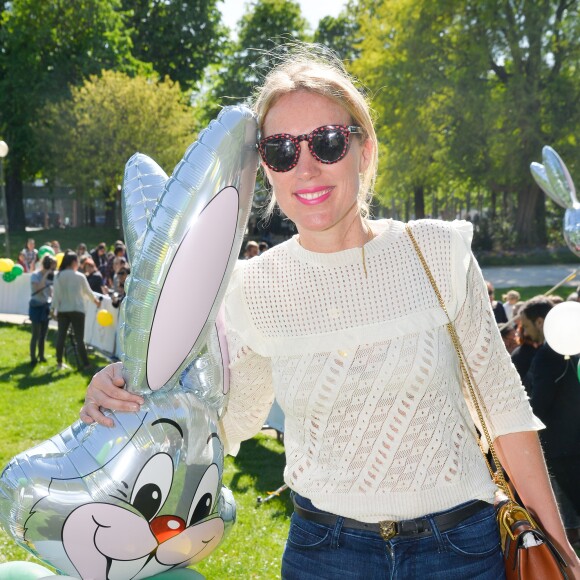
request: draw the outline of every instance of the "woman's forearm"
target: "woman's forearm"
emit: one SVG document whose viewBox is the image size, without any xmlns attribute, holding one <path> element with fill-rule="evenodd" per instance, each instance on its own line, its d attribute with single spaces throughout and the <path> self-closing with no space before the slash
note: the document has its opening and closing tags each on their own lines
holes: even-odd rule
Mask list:
<svg viewBox="0 0 580 580">
<path fill-rule="evenodd" d="M 566 536 L 548 475 L 539 439 L 535 431 L 527 431 L 499 436 L 494 443 L 501 462 L 509 476 L 524 504 L 565 558 L 569 565 L 575 568 L 575 579 L 580 566 L 578 559 Z"/>
</svg>

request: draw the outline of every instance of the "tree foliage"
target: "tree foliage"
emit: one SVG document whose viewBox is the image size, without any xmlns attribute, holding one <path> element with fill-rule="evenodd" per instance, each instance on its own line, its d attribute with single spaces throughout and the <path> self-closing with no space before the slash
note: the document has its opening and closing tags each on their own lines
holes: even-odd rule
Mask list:
<svg viewBox="0 0 580 580">
<path fill-rule="evenodd" d="M 416 215 L 420 216 L 427 192 L 433 214 L 437 214 L 441 204 L 456 207 L 457 197 L 463 198 L 459 205 L 470 206 L 474 197 L 486 196 L 486 204 L 506 218 L 519 244 L 533 244 L 545 241 L 544 198 L 529 176 L 529 163 L 540 156 L 542 145 L 548 143 L 561 147 L 563 154 L 572 147 L 579 120 L 578 102 L 580 83 L 577 74 L 579 51 L 578 2 L 571 0 L 539 0 L 524 2 L 493 0 L 383 0 L 376 2 L 360 0 L 357 22 L 361 31 L 360 58 L 352 67 L 373 91 L 383 151 L 380 186 L 383 202 L 414 194 Z"/>
<path fill-rule="evenodd" d="M 361 41 L 359 28 L 356 17 L 356 5 L 354 0 L 351 0 L 343 11 L 336 17 L 329 15 L 323 17 L 319 22 L 313 37 L 313 42 L 326 46 L 338 54 L 343 61 L 349 61 L 357 58 L 359 54 L 356 48 L 356 44 Z"/>
<path fill-rule="evenodd" d="M 40 158 L 32 127 L 45 103 L 67 97 L 69 85 L 78 83 L 87 76 L 98 72 L 103 68 L 116 68 L 128 71 L 138 67 L 130 52 L 131 42 L 119 11 L 120 5 L 117 0 L 14 0 L 4 5 L 0 21 L 0 125 L 4 140 L 9 144 L 10 153 L 7 159 L 7 204 L 10 227 L 15 230 L 24 230 L 24 215 L 22 199 L 22 180 L 40 170 Z"/>
<path fill-rule="evenodd" d="M 293 41 L 306 39 L 306 21 L 302 16 L 299 4 L 293 0 L 254 0 L 246 5 L 246 10 L 239 24 L 237 41 L 232 43 L 222 62 L 213 72 L 211 86 L 200 103 L 204 110 L 204 121 L 206 122 L 215 116 L 221 107 L 245 101 L 250 97 L 254 89 L 262 80 L 276 58 L 272 51 L 276 47 Z"/>
<path fill-rule="evenodd" d="M 127 15 L 126 20 L 131 29 L 134 56 L 144 62 L 149 62 L 162 78 L 166 76 L 186 87 L 198 82 L 202 79 L 204 70 L 208 64 L 216 63 L 219 59 L 226 40 L 227 30 L 221 23 L 221 15 L 217 7 L 217 0 L 123 0 L 123 6 Z"/>
<path fill-rule="evenodd" d="M 178 85 L 169 79 L 159 82 L 142 76 L 130 77 L 120 72 L 105 71 L 99 76 L 92 76 L 80 86 L 72 89 L 70 98 L 47 106 L 42 114 L 43 123 L 38 128 L 38 135 L 47 145 L 51 163 L 50 174 L 75 187 L 77 191 L 95 195 L 104 195 L 110 201 L 114 201 L 118 187 L 122 182 L 125 162 L 137 151 L 150 155 L 169 175 L 187 147 L 193 140 L 193 115 Z"/>
</svg>

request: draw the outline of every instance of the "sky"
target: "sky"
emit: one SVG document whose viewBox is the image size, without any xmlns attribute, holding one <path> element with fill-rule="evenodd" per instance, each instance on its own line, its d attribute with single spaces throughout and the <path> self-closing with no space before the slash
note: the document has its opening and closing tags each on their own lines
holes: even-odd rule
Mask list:
<svg viewBox="0 0 580 580">
<path fill-rule="evenodd" d="M 346 3 L 346 0 L 299 0 L 303 16 L 309 23 L 312 30 L 315 30 L 320 19 L 327 15 L 337 16 L 340 12 Z M 232 31 L 236 28 L 237 23 L 243 14 L 246 0 L 222 0 L 217 4 L 221 8 L 223 21 Z"/>
</svg>

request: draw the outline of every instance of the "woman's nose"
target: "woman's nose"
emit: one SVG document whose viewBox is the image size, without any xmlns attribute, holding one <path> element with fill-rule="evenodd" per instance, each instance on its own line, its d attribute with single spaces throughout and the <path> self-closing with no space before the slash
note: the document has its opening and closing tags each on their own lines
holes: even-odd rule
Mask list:
<svg viewBox="0 0 580 580">
<path fill-rule="evenodd" d="M 300 143 L 301 151 L 296 167 L 297 174 L 305 177 L 309 177 L 316 175 L 320 172 L 320 164 L 313 156 L 308 147 L 308 143 L 304 141 Z"/>
</svg>

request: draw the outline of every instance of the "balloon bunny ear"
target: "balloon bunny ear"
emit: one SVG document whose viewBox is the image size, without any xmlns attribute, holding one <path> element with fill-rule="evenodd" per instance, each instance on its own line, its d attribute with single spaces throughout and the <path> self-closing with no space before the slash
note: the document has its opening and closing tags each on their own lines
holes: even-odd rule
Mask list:
<svg viewBox="0 0 580 580">
<path fill-rule="evenodd" d="M 123 228 L 129 263 L 133 262 L 141 244 L 143 236 L 152 213 L 164 190 L 168 177 L 161 167 L 149 157 L 140 153 L 135 153 L 126 164 L 124 176 L 122 202 Z"/>
<path fill-rule="evenodd" d="M 573 181 L 566 166 L 560 157 L 553 148 L 546 146 L 542 149 L 543 165 L 535 162 L 530 165 L 531 172 L 536 182 L 547 195 L 557 204 L 566 209 L 571 208 L 575 208 L 579 206 Z"/>
<path fill-rule="evenodd" d="M 130 180 L 126 188 L 125 207 L 137 199 L 138 209 L 131 208 L 127 213 L 129 240 L 135 250 L 131 274 L 121 312 L 120 337 L 125 379 L 130 390 L 143 393 L 175 384 L 180 374 L 191 362 L 203 346 L 211 329 L 231 271 L 238 256 L 251 206 L 257 168 L 257 122 L 249 109 L 240 106 L 225 108 L 187 151 L 166 183 L 148 220 L 149 203 L 157 194 L 163 177 L 157 165 L 143 156 L 131 159 L 125 171 Z M 142 193 L 149 186 L 150 194 Z"/>
<path fill-rule="evenodd" d="M 546 146 L 542 149 L 543 165 L 535 162 L 531 164 L 530 169 L 535 180 L 548 196 L 559 205 L 566 209 L 563 226 L 563 235 L 568 246 L 575 255 L 580 257 L 580 205 L 578 201 L 574 184 L 566 165 L 553 148 Z"/>
</svg>

